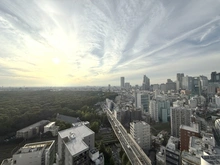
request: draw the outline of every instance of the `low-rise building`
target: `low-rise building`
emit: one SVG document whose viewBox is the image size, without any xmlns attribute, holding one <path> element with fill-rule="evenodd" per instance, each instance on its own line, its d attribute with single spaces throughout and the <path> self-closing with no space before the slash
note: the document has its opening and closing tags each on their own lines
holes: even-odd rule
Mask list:
<svg viewBox="0 0 220 165">
<path fill-rule="evenodd" d="M 179 145 L 179 139 L 172 136 L 171 136 L 168 141 L 167 145 L 166 146 L 166 165 L 180 165 L 180 152 L 178 147 Z"/>
<path fill-rule="evenodd" d="M 70 124 L 79 122 L 82 121 L 78 118 L 73 117 L 64 115 L 58 113 L 56 117 L 57 120 L 65 122 Z"/>
<path fill-rule="evenodd" d="M 194 137 L 195 136 L 190 137 L 189 148 L 189 153 L 193 155 L 198 158 L 199 158 L 204 155 L 220 155 L 220 150 L 219 148 L 215 146 L 215 140 L 213 135 L 208 133 L 204 133 L 202 138 Z"/>
<path fill-rule="evenodd" d="M 39 135 L 39 134 L 44 132 L 44 126 L 48 124 L 49 123 L 51 122 L 48 120 L 43 120 L 41 121 L 40 121 L 36 123 L 22 129 L 17 131 L 16 134 L 16 138 L 20 138 L 29 139 L 35 136 Z"/>
<path fill-rule="evenodd" d="M 57 126 L 56 127 L 55 122 L 52 122 L 48 123 L 48 124 L 44 126 L 44 133 L 51 132 L 53 136 L 57 136 L 58 132 L 59 126 Z"/>
<path fill-rule="evenodd" d="M 51 165 L 54 163 L 55 157 L 55 141 L 53 140 L 51 141 L 46 141 L 33 143 L 29 143 L 27 144 L 23 147 L 18 150 L 12 157 L 12 164 L 19 165 Z"/>
<path fill-rule="evenodd" d="M 160 150 L 156 155 L 157 165 L 162 165 L 166 164 L 166 147 L 162 146 L 160 146 Z"/>
<path fill-rule="evenodd" d="M 89 156 L 91 161 L 90 160 L 90 165 L 104 165 L 104 157 L 103 153 L 99 153 L 99 150 L 95 148 L 93 150 L 92 148 L 89 152 Z"/>
<path fill-rule="evenodd" d="M 196 98 L 190 98 L 192 99 L 188 100 L 190 108 L 191 107 L 192 108 L 196 108 L 198 104 L 198 102 Z"/>
<path fill-rule="evenodd" d="M 182 165 L 200 165 L 200 158 L 196 157 L 194 156 L 196 155 L 193 155 L 186 151 L 182 151 L 181 155 L 181 159 Z"/>
</svg>

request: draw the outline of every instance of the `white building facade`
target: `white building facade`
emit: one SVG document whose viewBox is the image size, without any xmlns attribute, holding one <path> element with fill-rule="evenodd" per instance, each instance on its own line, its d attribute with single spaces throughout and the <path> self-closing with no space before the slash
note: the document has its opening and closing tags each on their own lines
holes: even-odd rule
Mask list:
<svg viewBox="0 0 220 165">
<path fill-rule="evenodd" d="M 149 112 L 151 117 L 155 122 L 159 122 L 158 115 L 158 110 L 156 104 L 156 100 L 150 100 L 149 107 Z"/>
<path fill-rule="evenodd" d="M 192 113 L 191 109 L 189 109 L 185 107 L 171 107 L 170 110 L 171 127 L 171 135 L 175 137 L 179 137 L 179 131 L 180 125 L 183 125 L 190 126 L 190 117 Z"/>
<path fill-rule="evenodd" d="M 130 133 L 131 135 L 137 143 L 142 149 L 150 149 L 151 147 L 151 140 L 150 125 L 143 121 L 132 121 L 134 122 L 130 123 Z"/>
<path fill-rule="evenodd" d="M 220 96 L 219 95 L 215 95 L 215 103 L 217 107 L 220 107 Z"/>
</svg>

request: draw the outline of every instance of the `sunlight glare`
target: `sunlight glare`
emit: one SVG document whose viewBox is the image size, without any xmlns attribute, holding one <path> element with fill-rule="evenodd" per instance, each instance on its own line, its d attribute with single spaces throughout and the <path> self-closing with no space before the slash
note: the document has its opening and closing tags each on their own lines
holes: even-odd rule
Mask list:
<svg viewBox="0 0 220 165">
<path fill-rule="evenodd" d="M 54 64 L 59 64 L 60 63 L 60 59 L 56 57 L 52 59 L 52 60 Z"/>
</svg>

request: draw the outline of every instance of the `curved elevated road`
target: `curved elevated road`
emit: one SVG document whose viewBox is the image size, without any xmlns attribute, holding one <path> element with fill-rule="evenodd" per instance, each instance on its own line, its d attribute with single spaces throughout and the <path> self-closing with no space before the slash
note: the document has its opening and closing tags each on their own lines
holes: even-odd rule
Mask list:
<svg viewBox="0 0 220 165">
<path fill-rule="evenodd" d="M 109 121 L 114 131 L 124 150 L 130 161 L 133 165 L 151 165 L 151 161 L 141 148 L 131 136 L 131 135 L 127 133 L 127 132 L 121 124 L 114 116 L 107 106 L 104 107 L 106 108 L 104 108 L 107 115 Z"/>
</svg>

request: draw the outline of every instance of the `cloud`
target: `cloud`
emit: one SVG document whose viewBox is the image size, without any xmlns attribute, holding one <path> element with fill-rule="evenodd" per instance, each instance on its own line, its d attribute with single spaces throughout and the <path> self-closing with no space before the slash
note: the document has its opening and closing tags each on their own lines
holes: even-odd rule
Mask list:
<svg viewBox="0 0 220 165">
<path fill-rule="evenodd" d="M 166 1 L 136 0 L 138 1 L 124 0 L 91 1 L 87 0 L 45 1 L 41 0 L 35 1 L 2 0 L 0 3 L 0 66 L 2 72 L 0 79 L 3 85 L 31 85 L 33 84 L 41 86 L 56 85 L 105 85 L 110 83 L 119 84 L 119 77 L 124 76 L 134 84 L 140 84 L 144 73 L 151 78 L 153 83 L 166 80 L 166 76 L 174 79 L 176 72 L 189 72 L 185 74 L 203 74 L 202 71 L 207 75 L 212 71 L 218 69 L 216 58 L 220 51 L 219 44 L 220 40 L 220 36 L 219 32 L 220 28 L 220 2 L 217 0 L 208 1 L 204 0 L 198 1 L 176 1 L 170 0 Z M 60 62 L 54 63 L 52 59 L 59 59 Z M 208 60 L 210 64 L 204 63 Z"/>
</svg>

